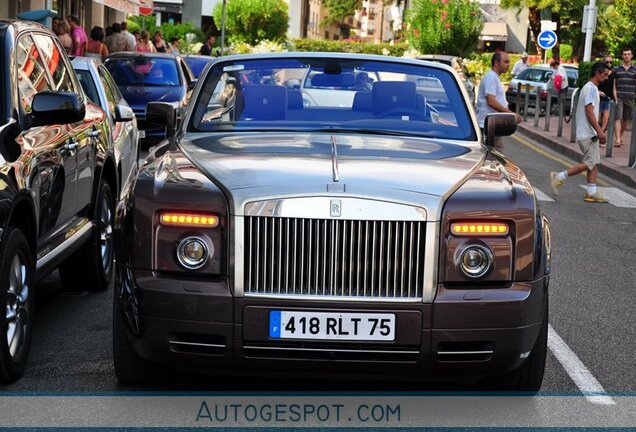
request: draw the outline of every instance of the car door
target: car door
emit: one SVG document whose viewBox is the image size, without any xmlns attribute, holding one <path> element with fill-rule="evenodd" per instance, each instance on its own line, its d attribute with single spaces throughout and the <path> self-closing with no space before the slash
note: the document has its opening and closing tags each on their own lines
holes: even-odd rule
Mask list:
<svg viewBox="0 0 636 432">
<path fill-rule="evenodd" d="M 76 191 L 73 210 L 76 215 L 83 215 L 89 209 L 93 192 L 96 162 L 96 146 L 101 130 L 100 120 L 103 121 L 103 113 L 98 112 L 90 103 L 86 105 L 86 115 L 84 120 L 67 125 L 71 143 L 68 150 L 74 153 L 76 160 Z M 44 57 L 45 62 L 48 62 L 48 67 L 52 80 L 53 90 L 77 93 L 86 102 L 86 98 L 83 91 L 67 58 L 63 55 L 61 46 L 53 37 L 43 34 L 35 34 L 34 38 Z"/>
<path fill-rule="evenodd" d="M 63 238 L 64 228 L 70 225 L 75 214 L 75 204 L 77 185 L 77 169 L 76 158 L 72 140 L 68 125 L 56 125 L 33 127 L 28 127 L 32 101 L 35 95 L 40 92 L 54 90 L 50 69 L 55 61 L 59 61 L 59 57 L 46 61 L 34 41 L 34 35 L 27 33 L 19 36 L 16 53 L 17 58 L 16 79 L 23 123 L 26 127 L 18 138 L 22 151 L 31 153 L 35 172 L 31 181 L 31 187 L 36 193 L 36 203 L 39 221 L 39 234 L 43 248 L 54 247 L 55 239 Z"/>
</svg>

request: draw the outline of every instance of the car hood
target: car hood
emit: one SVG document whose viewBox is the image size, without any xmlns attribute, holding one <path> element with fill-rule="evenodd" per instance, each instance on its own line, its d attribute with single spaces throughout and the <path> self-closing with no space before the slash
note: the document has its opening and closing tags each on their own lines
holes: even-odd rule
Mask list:
<svg viewBox="0 0 636 432">
<path fill-rule="evenodd" d="M 441 198 L 450 195 L 481 163 L 485 155 L 485 149 L 476 143 L 420 138 L 353 134 L 303 133 L 263 133 L 201 134 L 187 134 L 180 142 L 180 149 L 198 168 L 227 193 L 230 199 L 241 202 L 285 196 L 327 195 L 333 193 L 412 203 L 422 202 L 424 196 Z M 337 157 L 332 153 L 334 141 Z M 234 208 L 240 211 L 239 202 Z"/>
<path fill-rule="evenodd" d="M 145 111 L 146 104 L 149 102 L 174 102 L 181 101 L 184 97 L 186 93 L 185 88 L 181 87 L 167 86 L 154 86 L 132 85 L 119 85 L 118 87 L 124 98 L 134 111 Z"/>
</svg>

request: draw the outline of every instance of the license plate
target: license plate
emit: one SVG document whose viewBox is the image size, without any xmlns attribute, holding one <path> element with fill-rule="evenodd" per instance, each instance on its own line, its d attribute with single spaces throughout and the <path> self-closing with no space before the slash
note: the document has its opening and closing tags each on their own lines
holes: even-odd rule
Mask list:
<svg viewBox="0 0 636 432">
<path fill-rule="evenodd" d="M 363 341 L 395 341 L 395 314 L 377 313 L 350 313 L 328 312 L 308 312 L 271 310 L 270 315 L 269 334 L 271 338 L 280 339 L 346 340 Z"/>
</svg>

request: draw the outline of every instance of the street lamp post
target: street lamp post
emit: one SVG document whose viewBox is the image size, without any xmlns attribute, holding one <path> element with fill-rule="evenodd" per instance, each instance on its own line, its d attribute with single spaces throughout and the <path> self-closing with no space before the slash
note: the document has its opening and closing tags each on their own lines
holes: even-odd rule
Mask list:
<svg viewBox="0 0 636 432">
<path fill-rule="evenodd" d="M 589 62 L 591 59 L 592 44 L 594 32 L 595 17 L 596 15 L 595 0 L 590 0 L 589 2 L 587 18 L 586 22 L 584 22 L 584 27 L 586 31 L 585 44 L 584 54 L 583 61 Z"/>
</svg>

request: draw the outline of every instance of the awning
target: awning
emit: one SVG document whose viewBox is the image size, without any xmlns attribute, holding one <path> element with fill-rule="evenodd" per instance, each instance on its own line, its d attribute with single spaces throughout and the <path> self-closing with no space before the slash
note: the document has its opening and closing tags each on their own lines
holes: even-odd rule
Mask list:
<svg viewBox="0 0 636 432">
<path fill-rule="evenodd" d="M 506 23 L 502 23 L 486 22 L 480 35 L 479 39 L 483 41 L 507 41 L 507 36 L 508 36 Z"/>
</svg>

